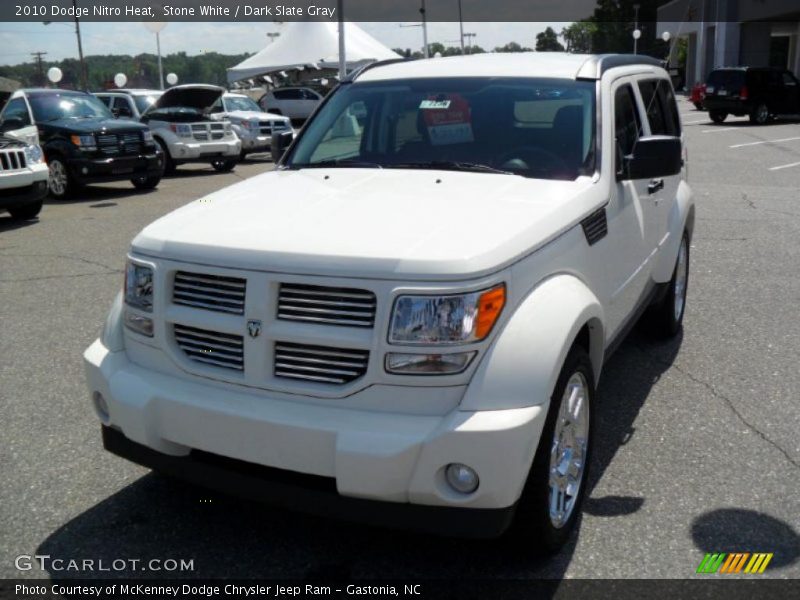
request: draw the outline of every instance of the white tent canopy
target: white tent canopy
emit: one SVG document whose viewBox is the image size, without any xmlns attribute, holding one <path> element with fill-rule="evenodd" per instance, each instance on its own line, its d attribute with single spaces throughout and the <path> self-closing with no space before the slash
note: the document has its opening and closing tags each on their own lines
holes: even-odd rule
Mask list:
<svg viewBox="0 0 800 600">
<path fill-rule="evenodd" d="M 229 83 L 274 72 L 308 66 L 323 68 L 338 68 L 339 62 L 338 39 L 338 24 L 334 22 L 290 22 L 285 25 L 280 37 L 261 51 L 226 71 Z M 374 61 L 399 58 L 397 54 L 386 47 L 353 23 L 345 22 L 345 56 L 348 70 Z"/>
</svg>

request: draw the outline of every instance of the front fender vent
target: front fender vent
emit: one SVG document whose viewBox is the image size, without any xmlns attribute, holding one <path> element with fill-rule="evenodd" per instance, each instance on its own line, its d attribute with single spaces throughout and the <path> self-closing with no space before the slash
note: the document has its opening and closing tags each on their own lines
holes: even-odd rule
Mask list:
<svg viewBox="0 0 800 600">
<path fill-rule="evenodd" d="M 607 235 L 607 219 L 605 207 L 590 215 L 581 221 L 581 224 L 589 246 L 591 246 Z"/>
</svg>

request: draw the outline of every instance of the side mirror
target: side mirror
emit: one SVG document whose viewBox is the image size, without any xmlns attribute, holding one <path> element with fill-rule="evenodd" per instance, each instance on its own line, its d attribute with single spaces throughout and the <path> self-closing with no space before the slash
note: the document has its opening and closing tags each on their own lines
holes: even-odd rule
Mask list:
<svg viewBox="0 0 800 600">
<path fill-rule="evenodd" d="M 633 180 L 657 178 L 679 174 L 683 166 L 682 145 L 680 138 L 660 135 L 640 138 L 634 146 L 633 153 L 625 157 L 623 163 L 623 172 L 618 175 L 618 179 L 628 179 Z"/>
<path fill-rule="evenodd" d="M 271 147 L 272 158 L 274 163 L 277 164 L 283 157 L 286 151 L 293 141 L 293 132 L 289 131 L 285 131 L 272 136 Z"/>
<path fill-rule="evenodd" d="M 3 120 L 0 124 L 0 132 L 4 132 L 11 131 L 23 128 L 25 126 L 24 122 L 20 119 L 15 117 L 11 117 Z"/>
</svg>

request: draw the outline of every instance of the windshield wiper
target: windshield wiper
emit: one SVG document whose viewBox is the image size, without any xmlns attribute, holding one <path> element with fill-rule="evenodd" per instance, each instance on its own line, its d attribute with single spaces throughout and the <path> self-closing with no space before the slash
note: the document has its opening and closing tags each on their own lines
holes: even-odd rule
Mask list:
<svg viewBox="0 0 800 600">
<path fill-rule="evenodd" d="M 289 168 L 295 169 L 312 168 L 375 168 L 382 169 L 383 165 L 374 162 L 346 159 L 330 159 L 312 163 L 298 163 L 289 165 Z"/>
<path fill-rule="evenodd" d="M 451 170 L 470 172 L 477 172 L 510 175 L 520 175 L 514 172 L 500 169 L 484 164 L 459 161 L 428 161 L 426 162 L 392 163 L 385 166 L 389 168 L 414 169 Z"/>
</svg>

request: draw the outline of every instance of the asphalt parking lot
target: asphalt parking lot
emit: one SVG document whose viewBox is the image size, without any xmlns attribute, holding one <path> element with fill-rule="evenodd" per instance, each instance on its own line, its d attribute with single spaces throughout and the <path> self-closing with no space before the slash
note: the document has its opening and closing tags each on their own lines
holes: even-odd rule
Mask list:
<svg viewBox="0 0 800 600">
<path fill-rule="evenodd" d="M 81 354 L 100 331 L 107 309 L 122 283 L 122 265 L 130 239 L 148 222 L 202 195 L 273 167 L 265 156 L 247 162 L 228 175 L 203 167 L 183 167 L 152 193 L 135 193 L 127 183 L 92 188 L 82 199 L 45 205 L 39 220 L 19 225 L 0 215 L 0 537 L 0 577 L 69 577 L 77 573 L 15 569 L 15 556 L 41 554 L 68 559 L 167 558 L 194 559 L 195 577 L 438 578 L 692 578 L 705 552 L 775 552 L 765 577 L 800 577 L 800 383 L 796 361 L 800 355 L 800 125 L 797 121 L 755 126 L 735 117 L 718 126 L 685 101 L 680 104 L 689 147 L 689 175 L 697 200 L 697 223 L 693 243 L 688 305 L 683 334 L 671 343 L 655 343 L 636 330 L 607 364 L 599 390 L 598 435 L 590 491 L 578 537 L 558 556 L 545 561 L 516 553 L 501 542 L 468 542 L 395 532 L 295 514 L 214 494 L 166 479 L 105 453 L 84 385 Z"/>
</svg>

